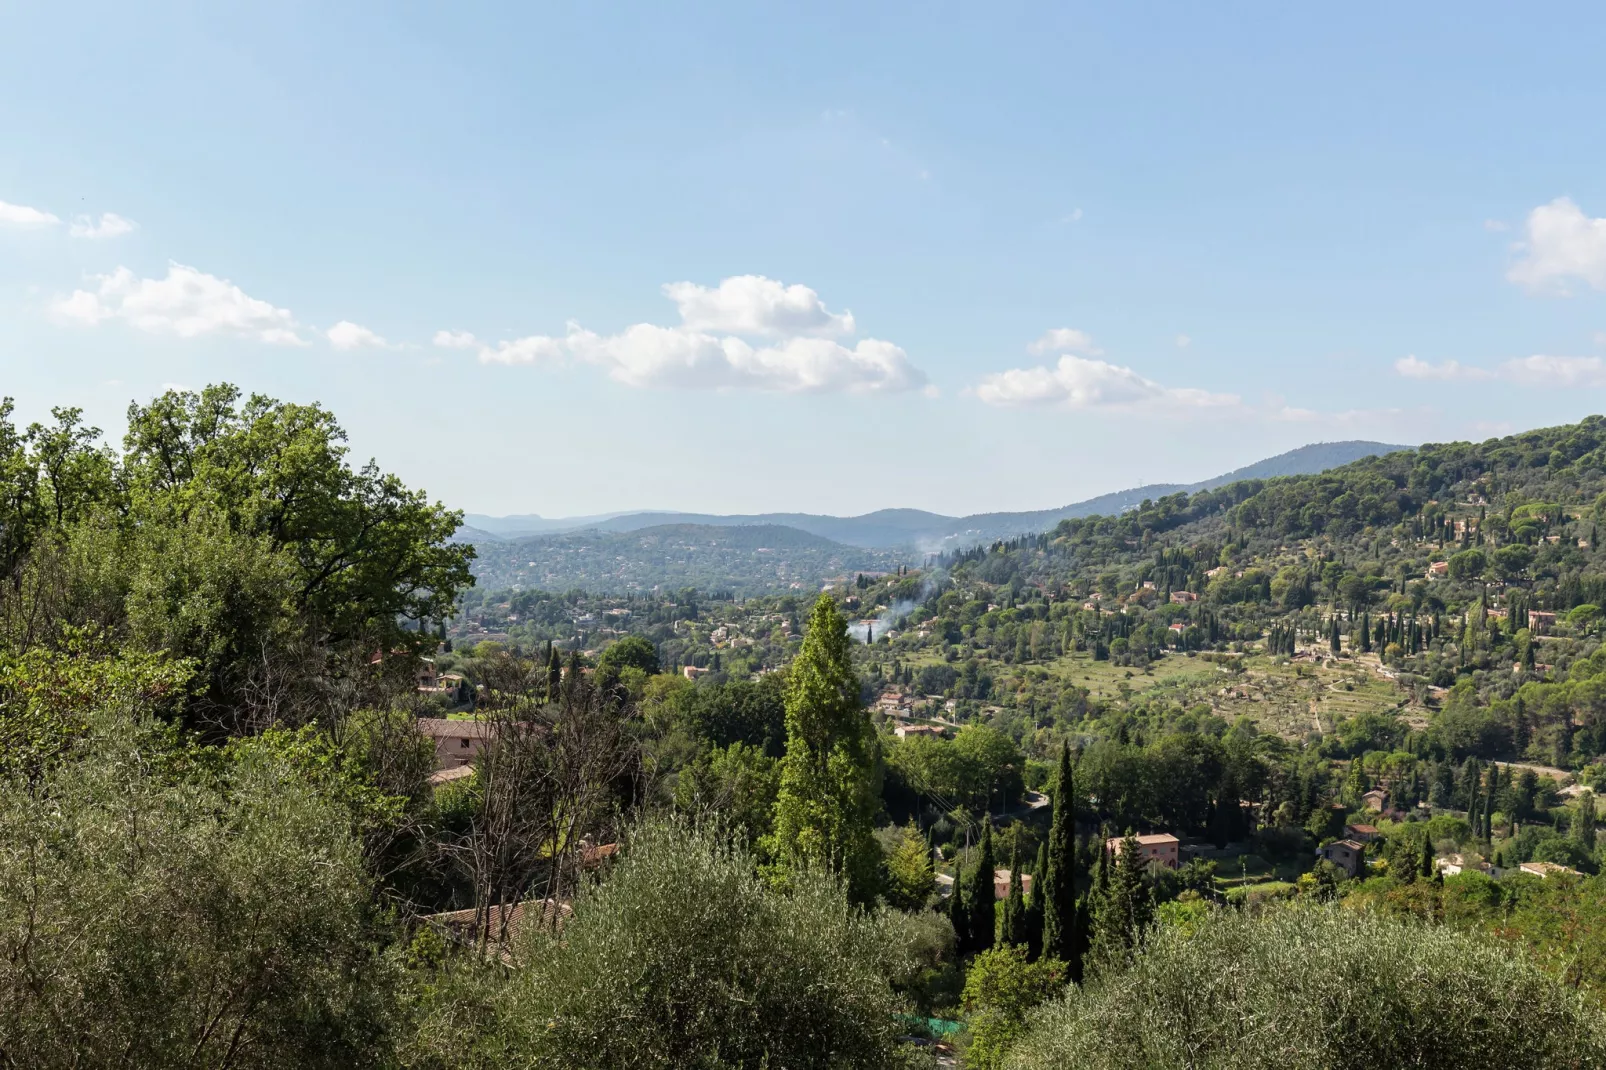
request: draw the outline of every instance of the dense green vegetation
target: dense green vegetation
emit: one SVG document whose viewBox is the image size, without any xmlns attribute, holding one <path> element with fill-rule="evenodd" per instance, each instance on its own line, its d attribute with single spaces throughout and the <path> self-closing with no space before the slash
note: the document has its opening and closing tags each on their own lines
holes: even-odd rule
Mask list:
<svg viewBox="0 0 1606 1070">
<path fill-rule="evenodd" d="M 56 425 L 0 432 L 0 1066 L 778 1067 L 931 1065 L 936 1037 L 972 1066 L 1259 1065 L 1438 1065 L 1437 1052 L 1493 1054 L 1520 1067 L 1598 1063 L 1606 966 L 1594 787 L 1603 779 L 1596 509 L 1606 485 L 1598 422 L 1363 461 L 1324 475 L 1228 485 L 881 576 L 849 575 L 825 597 L 682 588 L 650 595 L 470 589 L 470 548 L 449 541 L 458 518 L 372 466 L 352 468 L 330 414 L 216 388 L 136 406 L 120 451 L 60 412 Z M 1183 866 L 1148 864 L 1137 833 L 1181 837 Z M 1353 875 L 1314 854 L 1344 836 L 1364 837 Z"/>
</svg>

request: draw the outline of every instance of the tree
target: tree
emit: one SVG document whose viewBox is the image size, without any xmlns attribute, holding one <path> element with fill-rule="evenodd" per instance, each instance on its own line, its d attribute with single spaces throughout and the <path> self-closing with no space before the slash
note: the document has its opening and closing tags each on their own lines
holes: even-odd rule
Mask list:
<svg viewBox="0 0 1606 1070">
<path fill-rule="evenodd" d="M 1134 833 L 1129 829 L 1118 847 L 1106 888 L 1093 906 L 1094 930 L 1090 953 L 1095 964 L 1103 971 L 1119 970 L 1131 961 L 1143 942 L 1153 914 L 1153 903 L 1143 871 L 1142 852 Z"/>
<path fill-rule="evenodd" d="M 782 762 L 780 791 L 775 808 L 774 833 L 767 842 L 783 873 L 818 865 L 844 877 L 855 902 L 867 902 L 874 894 L 879 856 L 873 837 L 873 819 L 877 802 L 873 789 L 874 735 L 868 715 L 861 705 L 859 681 L 852 667 L 846 623 L 830 596 L 821 596 L 813 609 L 803 643 L 789 670 L 786 691 L 787 750 Z"/>
<path fill-rule="evenodd" d="M 649 676 L 661 671 L 657 651 L 651 642 L 643 636 L 632 634 L 620 639 L 606 648 L 598 659 L 597 666 L 599 673 L 611 672 L 615 674 L 620 670 L 629 667 L 638 669 Z"/>
<path fill-rule="evenodd" d="M 670 1067 L 794 1067 L 800 1070 L 876 1070 L 896 1063 L 899 1001 L 882 966 L 909 957 L 913 918 L 862 911 L 846 900 L 839 882 L 819 870 L 795 873 L 783 892 L 756 876 L 754 858 L 739 846 L 677 822 L 660 822 L 633 829 L 609 878 L 578 898 L 560 934 L 530 933 L 523 969 L 449 973 L 430 984 L 417 1066 L 605 1067 L 614 1070 L 659 1070 Z"/>
<path fill-rule="evenodd" d="M 897 844 L 885 861 L 884 893 L 889 904 L 897 909 L 912 911 L 924 908 L 935 887 L 935 876 L 931 858 L 931 848 L 912 820 L 900 832 Z"/>
<path fill-rule="evenodd" d="M 1027 1013 L 1053 996 L 1062 986 L 1066 978 L 1065 964 L 1050 957 L 1030 962 L 1023 946 L 1007 944 L 977 955 L 967 973 L 961 1002 L 968 1016 L 969 1045 L 965 1051 L 965 1066 L 989 1069 L 1003 1067 L 1010 1046 L 1024 1033 Z"/>
<path fill-rule="evenodd" d="M 1023 886 L 1018 849 L 1012 854 L 1009 885 L 999 925 L 999 944 L 1028 946 Z"/>
<path fill-rule="evenodd" d="M 1076 908 L 1074 884 L 1075 860 L 1075 795 L 1070 750 L 1068 742 L 1062 744 L 1051 826 L 1046 848 L 1047 856 L 1045 869 L 1037 874 L 1033 900 L 1041 898 L 1043 923 L 1043 954 L 1071 963 L 1072 980 L 1080 980 L 1077 969 L 1078 958 L 1074 957 Z"/>
<path fill-rule="evenodd" d="M 1376 911 L 1316 908 L 1212 912 L 1195 927 L 1161 926 L 1129 969 L 1073 991 L 1034 1014 L 1030 1030 L 1010 1050 L 1011 1067 L 1076 1067 L 1080 1070 L 1148 1070 L 1185 1065 L 1208 1070 L 1356 1070 L 1376 1065 L 1378 1052 L 1387 1052 L 1388 1066 L 1445 1066 L 1446 1052 L 1477 1051 L 1480 1063 L 1523 1070 L 1599 1065 L 1606 1061 L 1606 1033 L 1594 998 L 1547 974 L 1529 955 L 1513 954 L 1510 944 L 1474 937 L 1451 927 L 1391 919 Z M 1423 984 L 1421 978 L 1453 978 L 1455 983 Z"/>
<path fill-rule="evenodd" d="M 966 950 L 973 952 L 985 951 L 994 945 L 996 933 L 996 920 L 995 861 L 992 844 L 992 825 L 989 817 L 984 820 L 973 867 L 967 877 L 966 900 L 968 919 Z"/>
<path fill-rule="evenodd" d="M 1586 853 L 1593 855 L 1596 845 L 1596 805 L 1594 793 L 1586 791 L 1579 796 L 1577 805 L 1578 809 L 1574 821 L 1574 837 L 1579 845 Z"/>
<path fill-rule="evenodd" d="M 1487 567 L 1487 559 L 1481 550 L 1467 549 L 1451 556 L 1448 561 L 1448 571 L 1450 578 L 1455 580 L 1468 581 L 1477 579 L 1483 575 Z"/>
</svg>

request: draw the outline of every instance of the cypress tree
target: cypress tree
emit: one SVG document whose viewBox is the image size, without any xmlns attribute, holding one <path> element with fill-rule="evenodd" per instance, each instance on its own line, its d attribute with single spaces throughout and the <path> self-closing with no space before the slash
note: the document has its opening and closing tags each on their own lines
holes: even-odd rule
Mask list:
<svg viewBox="0 0 1606 1070">
<path fill-rule="evenodd" d="M 990 816 L 984 820 L 974 868 L 970 874 L 966 897 L 968 912 L 969 949 L 975 954 L 994 947 L 996 922 L 995 862 L 992 845 L 992 829 Z"/>
<path fill-rule="evenodd" d="M 1043 924 L 1043 955 L 1069 961 L 1075 939 L 1074 846 L 1075 802 L 1072 768 L 1068 741 L 1062 743 L 1051 828 L 1046 846 L 1046 865 L 1036 877 L 1034 899 L 1040 899 Z"/>
<path fill-rule="evenodd" d="M 1426 878 L 1431 877 L 1434 869 L 1433 865 L 1434 853 L 1430 837 L 1424 837 L 1422 845 L 1420 860 L 1418 870 L 1419 876 Z"/>
<path fill-rule="evenodd" d="M 1030 959 L 1035 960 L 1042 955 L 1044 938 L 1044 881 L 1047 868 L 1047 843 L 1043 842 L 1039 847 L 1033 872 L 1032 893 L 1026 903 L 1024 918 L 1025 939 Z"/>
<path fill-rule="evenodd" d="M 1005 900 L 1000 925 L 999 942 L 1005 946 L 1026 945 L 1025 906 L 1018 847 L 1011 856 L 1011 872 L 1008 895 Z"/>
<path fill-rule="evenodd" d="M 1588 854 L 1593 856 L 1595 849 L 1596 804 L 1593 793 L 1586 791 L 1579 796 L 1578 805 L 1578 814 L 1575 820 L 1574 838 L 1580 847 Z"/>
<path fill-rule="evenodd" d="M 830 597 L 822 595 L 813 609 L 802 646 L 789 671 L 785 695 L 787 746 L 780 767 L 780 786 L 774 807 L 774 831 L 767 841 L 768 853 L 786 867 L 821 864 L 847 881 L 850 899 L 865 903 L 874 895 L 880 852 L 873 836 L 874 813 L 879 803 L 873 783 L 874 729 L 860 699 L 860 683 L 854 671 L 846 623 Z"/>
<path fill-rule="evenodd" d="M 969 915 L 965 908 L 962 892 L 963 879 L 956 873 L 948 903 L 948 917 L 955 931 L 957 948 L 962 952 L 967 949 L 968 941 Z"/>
<path fill-rule="evenodd" d="M 561 663 L 558 651 L 548 642 L 547 671 L 547 686 L 546 700 L 548 704 L 557 703 L 561 687 Z"/>
</svg>

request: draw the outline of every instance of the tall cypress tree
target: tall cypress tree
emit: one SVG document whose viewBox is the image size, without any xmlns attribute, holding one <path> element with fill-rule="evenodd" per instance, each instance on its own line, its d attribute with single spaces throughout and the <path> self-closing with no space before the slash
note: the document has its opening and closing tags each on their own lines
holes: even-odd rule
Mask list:
<svg viewBox="0 0 1606 1070">
<path fill-rule="evenodd" d="M 1595 851 L 1596 825 L 1596 805 L 1593 793 L 1586 791 L 1579 796 L 1577 816 L 1575 820 L 1574 837 L 1579 846 L 1592 857 Z"/>
<path fill-rule="evenodd" d="M 547 653 L 547 688 L 546 699 L 547 703 L 552 704 L 558 702 L 561 686 L 561 664 L 560 657 L 557 651 L 549 642 Z"/>
<path fill-rule="evenodd" d="M 859 681 L 853 669 L 846 623 L 832 598 L 822 595 L 813 608 L 802 646 L 789 671 L 785 695 L 787 746 L 780 768 L 780 786 L 774 809 L 774 829 L 765 846 L 783 869 L 817 864 L 846 878 L 850 898 L 863 904 L 874 895 L 880 852 L 873 835 L 873 819 L 878 802 L 873 784 L 874 730 L 861 702 Z"/>
<path fill-rule="evenodd" d="M 969 915 L 968 930 L 969 936 L 968 947 L 974 954 L 994 947 L 996 931 L 995 857 L 993 852 L 991 820 L 989 816 L 984 821 L 978 846 L 976 862 L 970 874 L 966 891 L 966 905 Z"/>
<path fill-rule="evenodd" d="M 1026 945 L 1025 905 L 1018 847 L 1012 853 L 1008 894 L 1004 902 L 999 928 L 999 941 L 1003 946 Z"/>
<path fill-rule="evenodd" d="M 948 917 L 955 931 L 957 948 L 962 952 L 967 949 L 969 932 L 969 914 L 965 907 L 962 892 L 963 879 L 956 873 L 948 903 Z"/>
<path fill-rule="evenodd" d="M 1040 844 L 1032 874 L 1033 879 L 1032 892 L 1026 903 L 1024 922 L 1025 935 L 1029 958 L 1035 960 L 1043 954 L 1044 928 L 1044 880 L 1047 869 L 1048 850 L 1046 842 Z"/>
<path fill-rule="evenodd" d="M 1041 897 L 1043 924 L 1043 955 L 1069 961 L 1075 940 L 1076 901 L 1074 889 L 1074 855 L 1075 797 L 1069 743 L 1062 743 L 1052 822 L 1047 844 L 1046 868 L 1037 875 L 1033 899 Z"/>
</svg>

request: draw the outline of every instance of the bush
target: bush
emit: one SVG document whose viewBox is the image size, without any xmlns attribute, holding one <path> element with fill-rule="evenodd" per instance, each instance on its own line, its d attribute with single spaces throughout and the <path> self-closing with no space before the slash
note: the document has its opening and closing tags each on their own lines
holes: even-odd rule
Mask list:
<svg viewBox="0 0 1606 1070">
<path fill-rule="evenodd" d="M 610 878 L 581 894 L 559 940 L 533 933 L 520 949 L 525 965 L 500 984 L 487 981 L 482 970 L 461 965 L 430 1009 L 414 1062 L 426 1066 L 573 1068 L 787 1067 L 878 1068 L 896 1064 L 899 1002 L 888 981 L 890 975 L 916 983 L 936 935 L 851 908 L 836 881 L 802 874 L 780 894 L 757 878 L 753 858 L 738 846 L 672 821 L 636 829 Z"/>
<path fill-rule="evenodd" d="M 1132 968 L 1075 991 L 1040 1011 L 1005 1065 L 1021 1070 L 1190 1067 L 1200 1070 L 1371 1070 L 1376 1067 L 1457 1065 L 1473 1053 L 1480 1064 L 1516 1068 L 1582 1067 L 1606 1061 L 1606 1033 L 1596 1008 L 1508 949 L 1444 929 L 1326 907 L 1298 905 L 1255 916 L 1220 911 L 1192 932 L 1162 925 Z"/>
</svg>

